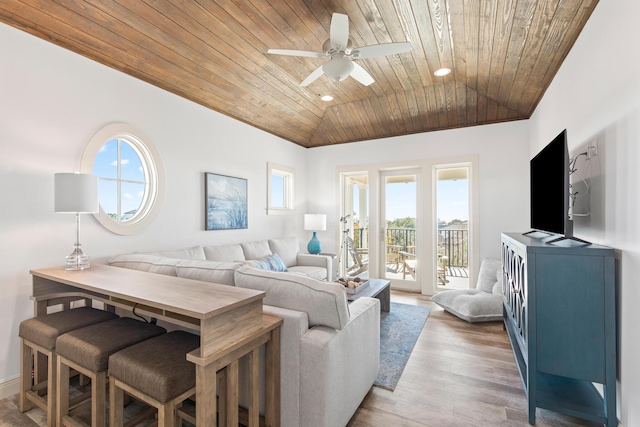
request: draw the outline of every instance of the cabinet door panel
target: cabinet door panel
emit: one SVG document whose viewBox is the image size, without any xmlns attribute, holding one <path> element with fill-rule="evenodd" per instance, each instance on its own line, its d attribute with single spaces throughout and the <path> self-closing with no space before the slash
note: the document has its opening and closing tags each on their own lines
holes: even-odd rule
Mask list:
<svg viewBox="0 0 640 427">
<path fill-rule="evenodd" d="M 602 383 L 605 381 L 605 368 L 604 290 L 603 286 L 604 268 L 601 257 L 549 254 L 537 254 L 535 267 L 536 275 L 535 295 L 537 303 L 537 368 L 542 372 Z"/>
</svg>

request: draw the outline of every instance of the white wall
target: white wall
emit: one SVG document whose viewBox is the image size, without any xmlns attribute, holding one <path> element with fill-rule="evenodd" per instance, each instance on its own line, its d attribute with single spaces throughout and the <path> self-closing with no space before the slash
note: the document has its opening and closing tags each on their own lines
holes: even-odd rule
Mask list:
<svg viewBox="0 0 640 427">
<path fill-rule="evenodd" d="M 570 147 L 575 153 L 597 140 L 599 155 L 583 168 L 593 190 L 589 200 L 592 216 L 576 221 L 577 236 L 621 250 L 618 271 L 619 302 L 620 418 L 624 426 L 640 425 L 640 407 L 630 405 L 640 400 L 640 343 L 633 328 L 640 323 L 640 311 L 634 308 L 640 297 L 640 234 L 637 217 L 640 206 L 638 194 L 640 153 L 640 54 L 638 50 L 640 3 L 624 0 L 600 2 L 531 120 L 415 135 L 307 150 L 201 107 L 0 23 L 0 194 L 3 200 L 0 216 L 0 384 L 18 376 L 18 323 L 32 314 L 29 269 L 60 264 L 74 241 L 73 217 L 53 213 L 53 173 L 78 170 L 83 145 L 102 125 L 117 121 L 131 123 L 150 137 L 160 151 L 167 177 L 167 189 L 162 211 L 151 227 L 138 236 L 120 237 L 107 232 L 90 216 L 84 217 L 82 238 L 86 251 L 97 260 L 124 251 L 180 248 L 197 243 L 212 244 L 252 240 L 278 235 L 300 235 L 302 212 L 327 211 L 328 230 L 320 236 L 326 251 L 338 250 L 337 169 L 341 167 L 449 158 L 477 154 L 479 161 L 479 189 L 480 257 L 499 257 L 499 232 L 528 229 L 528 159 L 562 129 L 568 128 Z M 203 232 L 203 175 L 207 171 L 249 178 L 249 230 Z M 266 217 L 266 161 L 297 168 L 297 204 L 300 214 L 293 217 Z"/>
<path fill-rule="evenodd" d="M 3 198 L 0 213 L 0 366 L 0 385 L 18 377 L 18 324 L 32 314 L 30 269 L 59 265 L 71 251 L 75 236 L 74 216 L 53 213 L 53 173 L 78 171 L 84 145 L 97 130 L 111 122 L 126 122 L 138 128 L 151 139 L 160 153 L 166 174 L 166 191 L 162 210 L 152 225 L 139 235 L 125 237 L 111 234 L 89 215 L 82 217 L 82 242 L 85 250 L 95 260 L 104 260 L 112 254 L 132 251 L 179 248 L 197 244 L 220 244 L 299 234 L 303 239 L 302 216 L 306 202 L 304 195 L 306 151 L 298 146 L 207 109 L 8 26 L 0 23 L 0 194 Z M 249 229 L 235 231 L 204 231 L 204 171 L 247 178 L 249 189 Z M 266 181 L 268 160 L 296 168 L 298 172 L 296 201 L 299 216 L 266 216 Z"/>
<path fill-rule="evenodd" d="M 328 210 L 328 227 L 322 238 L 328 250 L 339 251 L 339 208 L 334 202 L 340 198 L 337 169 L 347 167 L 369 170 L 370 176 L 385 167 L 414 165 L 423 167 L 423 173 L 430 174 L 432 169 L 428 165 L 477 154 L 479 166 L 478 176 L 479 200 L 478 212 L 479 238 L 478 260 L 487 257 L 500 258 L 500 233 L 504 231 L 527 231 L 529 222 L 528 125 L 526 121 L 506 123 L 419 134 L 334 146 L 316 148 L 309 150 L 307 183 L 308 207 L 316 207 L 318 211 Z M 424 209 L 431 209 L 430 190 L 425 188 L 419 198 L 423 198 Z M 370 188 L 370 197 L 372 201 L 376 198 L 376 188 Z M 371 218 L 377 218 L 376 212 L 369 212 Z M 370 219 L 371 228 L 375 223 Z"/>
<path fill-rule="evenodd" d="M 574 234 L 583 239 L 612 247 L 619 251 L 617 263 L 618 321 L 618 342 L 619 416 L 622 426 L 640 426 L 640 344 L 637 328 L 640 323 L 640 311 L 637 307 L 640 302 L 640 231 L 639 222 L 640 200 L 639 194 L 640 134 L 640 30 L 636 17 L 640 16 L 640 3 L 628 0 L 610 0 L 600 2 L 530 120 L 530 156 L 534 155 L 561 130 L 567 128 L 570 154 L 582 153 L 588 145 L 597 144 L 599 154 L 589 161 L 579 160 L 578 171 L 590 184 L 591 192 L 584 202 L 591 209 L 591 216 L 584 218 L 576 218 Z"/>
</svg>

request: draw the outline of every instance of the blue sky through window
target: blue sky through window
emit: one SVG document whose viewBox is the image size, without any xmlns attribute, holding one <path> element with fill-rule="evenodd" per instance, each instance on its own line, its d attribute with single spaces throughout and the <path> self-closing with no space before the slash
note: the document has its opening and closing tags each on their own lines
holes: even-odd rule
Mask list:
<svg viewBox="0 0 640 427">
<path fill-rule="evenodd" d="M 465 220 L 469 220 L 469 183 L 468 179 L 460 179 L 456 180 L 439 180 L 437 186 L 437 215 L 439 221 L 443 221 L 447 223 L 455 219 Z"/>
<path fill-rule="evenodd" d="M 285 177 L 279 175 L 273 174 L 271 177 L 271 206 L 275 208 L 285 208 Z"/>
<path fill-rule="evenodd" d="M 439 220 L 449 222 L 454 219 L 469 220 L 469 205 L 468 201 L 469 187 L 469 183 L 468 179 L 459 179 L 457 180 L 438 180 L 438 187 L 437 214 Z M 406 183 L 393 183 L 387 184 L 386 191 L 386 219 L 391 221 L 399 218 L 416 217 L 416 182 L 408 182 Z M 353 188 L 353 207 L 357 218 L 359 218 L 359 191 L 356 183 Z"/>
<path fill-rule="evenodd" d="M 146 187 L 144 171 L 142 165 L 141 159 L 131 145 L 122 139 L 115 138 L 105 143 L 96 156 L 94 164 L 93 174 L 99 177 L 99 194 L 100 204 L 105 212 L 110 215 L 116 216 L 118 211 L 118 199 L 120 199 L 120 220 L 128 220 L 140 208 Z M 118 175 L 121 181 L 120 194 L 118 194 Z"/>
</svg>

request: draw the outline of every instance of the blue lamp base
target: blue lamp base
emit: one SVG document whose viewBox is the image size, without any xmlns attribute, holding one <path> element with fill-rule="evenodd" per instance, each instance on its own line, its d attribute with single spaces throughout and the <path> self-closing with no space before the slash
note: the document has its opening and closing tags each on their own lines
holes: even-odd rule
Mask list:
<svg viewBox="0 0 640 427">
<path fill-rule="evenodd" d="M 312 237 L 307 246 L 307 249 L 310 254 L 318 254 L 322 251 L 322 247 L 321 243 L 317 237 L 315 230 Z"/>
</svg>

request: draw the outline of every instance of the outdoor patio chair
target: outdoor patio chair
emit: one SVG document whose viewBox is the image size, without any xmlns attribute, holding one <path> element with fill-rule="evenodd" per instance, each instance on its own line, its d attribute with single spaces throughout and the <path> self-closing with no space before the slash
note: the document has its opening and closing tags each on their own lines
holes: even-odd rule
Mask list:
<svg viewBox="0 0 640 427">
<path fill-rule="evenodd" d="M 347 239 L 348 251 L 350 253 L 353 260 L 354 264 L 346 270 L 346 274 L 350 276 L 355 276 L 364 272 L 368 270 L 368 259 L 362 261 L 361 255 L 368 255 L 368 248 L 356 248 L 354 242 L 352 238 L 348 237 Z"/>
<path fill-rule="evenodd" d="M 415 281 L 416 258 L 415 253 L 408 252 L 404 251 L 400 251 L 400 255 L 402 256 L 403 272 L 403 280 L 406 278 L 408 272 Z"/>
<path fill-rule="evenodd" d="M 401 245 L 387 245 L 386 265 L 391 266 L 395 266 L 395 272 L 399 272 L 401 264 L 401 256 L 400 254 L 402 247 Z"/>
<path fill-rule="evenodd" d="M 438 254 L 437 273 L 438 280 L 443 286 L 447 284 L 448 283 L 447 276 L 447 265 L 448 257 L 440 254 Z"/>
<path fill-rule="evenodd" d="M 416 256 L 414 252 L 401 251 L 398 253 L 402 256 L 403 272 L 403 279 L 406 279 L 408 273 L 415 281 L 416 260 Z M 446 285 L 448 281 L 446 277 L 446 262 L 448 259 L 448 257 L 438 254 L 437 273 L 437 279 L 442 285 Z"/>
</svg>

